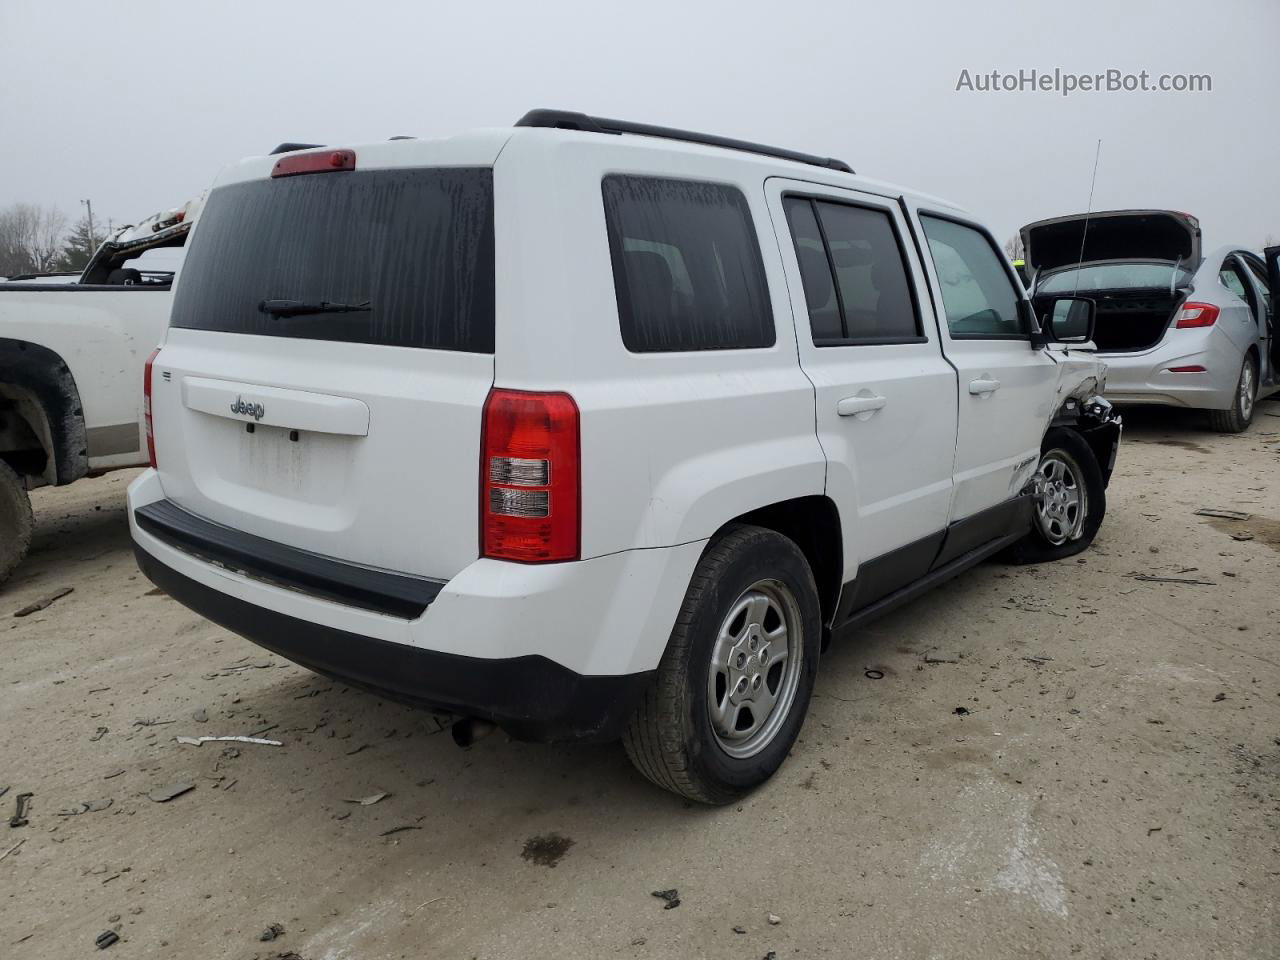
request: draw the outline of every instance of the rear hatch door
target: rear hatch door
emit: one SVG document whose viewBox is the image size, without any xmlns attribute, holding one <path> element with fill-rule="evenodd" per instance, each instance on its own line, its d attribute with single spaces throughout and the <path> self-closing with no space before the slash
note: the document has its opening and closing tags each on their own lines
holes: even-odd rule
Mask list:
<svg viewBox="0 0 1280 960">
<path fill-rule="evenodd" d="M 1201 233 L 1198 220 L 1188 214 L 1159 210 L 1123 210 L 1066 216 L 1034 222 L 1021 228 L 1025 261 L 1029 273 L 1033 276 L 1081 263 L 1114 262 L 1159 262 L 1178 263 L 1194 272 L 1201 259 Z"/>
<path fill-rule="evenodd" d="M 167 498 L 197 516 L 283 544 L 354 563 L 432 578 L 450 578 L 478 556 L 478 470 L 482 407 L 494 379 L 494 271 L 492 154 L 434 164 L 426 143 L 371 147 L 374 163 L 359 149 L 355 168 L 272 178 L 268 159 L 257 177 L 239 178 L 214 189 L 193 233 L 175 295 L 170 331 L 153 374 L 153 412 L 160 479 Z M 263 301 L 309 304 L 301 314 L 264 312 Z M 397 147 L 410 152 L 422 166 L 389 162 Z"/>
</svg>

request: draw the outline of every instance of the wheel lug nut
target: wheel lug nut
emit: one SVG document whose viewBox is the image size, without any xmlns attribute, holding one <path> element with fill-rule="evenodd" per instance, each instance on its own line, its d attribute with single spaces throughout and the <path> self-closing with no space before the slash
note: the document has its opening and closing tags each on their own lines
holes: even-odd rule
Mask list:
<svg viewBox="0 0 1280 960">
<path fill-rule="evenodd" d="M 752 684 L 752 690 L 759 690 L 762 684 L 762 680 L 761 675 L 757 674 L 753 677 Z"/>
<path fill-rule="evenodd" d="M 754 634 L 749 641 L 749 646 L 750 650 L 754 651 L 758 649 L 759 643 L 759 639 Z"/>
<path fill-rule="evenodd" d="M 746 661 L 746 655 L 742 653 L 739 653 L 736 658 L 736 666 L 740 669 L 743 667 Z"/>
</svg>

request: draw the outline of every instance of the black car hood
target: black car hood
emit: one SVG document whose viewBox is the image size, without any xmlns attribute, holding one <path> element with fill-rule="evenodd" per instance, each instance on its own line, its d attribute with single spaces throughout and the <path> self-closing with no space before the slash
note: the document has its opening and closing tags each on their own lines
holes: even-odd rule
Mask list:
<svg viewBox="0 0 1280 960">
<path fill-rule="evenodd" d="M 1074 265 L 1078 262 L 1091 263 L 1106 261 L 1166 261 L 1171 264 L 1179 262 L 1193 271 L 1198 267 L 1201 255 L 1201 232 L 1198 220 L 1189 214 L 1163 210 L 1121 210 L 1072 215 L 1038 221 L 1020 228 L 1029 272 L 1040 273 Z"/>
</svg>

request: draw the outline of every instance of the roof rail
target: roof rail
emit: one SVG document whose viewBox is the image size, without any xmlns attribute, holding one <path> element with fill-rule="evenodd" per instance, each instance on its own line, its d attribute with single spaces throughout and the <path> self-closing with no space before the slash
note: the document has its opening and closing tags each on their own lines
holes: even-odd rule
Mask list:
<svg viewBox="0 0 1280 960">
<path fill-rule="evenodd" d="M 633 134 L 700 144 L 753 153 L 849 173 L 854 172 L 848 164 L 840 160 L 719 136 L 647 124 L 590 116 L 583 113 L 550 109 L 535 109 L 528 112 L 515 125 L 519 127 L 546 127 L 604 134 Z"/>
<path fill-rule="evenodd" d="M 323 144 L 288 142 L 283 142 L 274 148 L 269 155 L 274 155 L 301 150 L 311 149 L 323 147 Z"/>
</svg>

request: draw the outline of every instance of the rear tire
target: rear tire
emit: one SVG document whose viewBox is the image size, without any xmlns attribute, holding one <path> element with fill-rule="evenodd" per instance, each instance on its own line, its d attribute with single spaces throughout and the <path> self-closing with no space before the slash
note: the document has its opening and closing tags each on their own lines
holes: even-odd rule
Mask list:
<svg viewBox="0 0 1280 960">
<path fill-rule="evenodd" d="M 729 803 L 770 778 L 784 761 L 803 724 L 817 671 L 821 630 L 820 606 L 813 573 L 796 543 L 766 528 L 736 524 L 714 539 L 700 558 L 656 674 L 629 720 L 622 741 L 631 762 L 655 785 L 707 805 Z"/>
<path fill-rule="evenodd" d="M 30 501 L 23 481 L 7 463 L 0 461 L 0 585 L 5 582 L 24 558 L 29 548 L 33 527 L 33 516 Z"/>
<path fill-rule="evenodd" d="M 1257 399 L 1258 365 L 1254 356 L 1251 352 L 1245 357 L 1238 380 L 1231 408 L 1227 410 L 1208 410 L 1211 429 L 1221 433 L 1240 433 L 1247 429 L 1252 422 Z"/>
<path fill-rule="evenodd" d="M 1073 556 L 1085 550 L 1092 542 L 1106 514 L 1105 485 L 1100 467 L 1090 446 L 1078 432 L 1064 428 L 1053 428 L 1045 435 L 1038 472 L 1048 485 L 1043 501 L 1037 503 L 1031 531 L 1003 554 L 1002 559 L 1019 564 L 1049 562 Z"/>
</svg>

